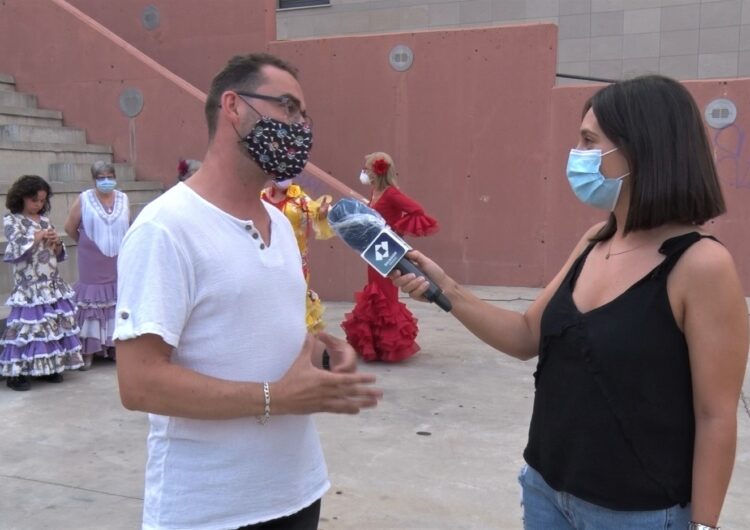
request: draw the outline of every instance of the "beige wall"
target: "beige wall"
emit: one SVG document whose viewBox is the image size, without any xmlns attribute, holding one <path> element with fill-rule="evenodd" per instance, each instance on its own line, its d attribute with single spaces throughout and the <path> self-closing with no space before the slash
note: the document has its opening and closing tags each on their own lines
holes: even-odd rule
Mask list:
<svg viewBox="0 0 750 530">
<path fill-rule="evenodd" d="M 331 0 L 331 7 L 310 9 L 284 10 L 278 13 L 278 39 L 290 39 L 344 34 L 490 25 L 536 21 L 552 22 L 559 25 L 558 72 L 615 79 L 645 73 L 660 73 L 680 79 L 750 76 L 750 0 L 400 0 Z"/>
</svg>

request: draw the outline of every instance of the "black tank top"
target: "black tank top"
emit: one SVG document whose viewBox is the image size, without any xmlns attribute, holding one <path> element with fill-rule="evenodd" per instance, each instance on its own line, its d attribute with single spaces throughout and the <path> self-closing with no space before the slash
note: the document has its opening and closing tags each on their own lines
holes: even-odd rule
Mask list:
<svg viewBox="0 0 750 530">
<path fill-rule="evenodd" d="M 648 274 L 611 302 L 585 313 L 578 311 L 571 296 L 581 269 L 594 244 L 590 244 L 574 263 L 561 285 L 549 302 L 542 316 L 539 359 L 535 375 L 535 397 L 528 444 L 524 453 L 525 461 L 540 473 L 553 489 L 569 493 L 595 504 L 614 510 L 655 510 L 689 502 L 691 497 L 693 447 L 695 430 L 690 369 L 686 339 L 675 322 L 667 292 L 667 276 L 686 249 L 705 236 L 693 232 L 665 240 L 659 251 L 666 258 Z"/>
</svg>

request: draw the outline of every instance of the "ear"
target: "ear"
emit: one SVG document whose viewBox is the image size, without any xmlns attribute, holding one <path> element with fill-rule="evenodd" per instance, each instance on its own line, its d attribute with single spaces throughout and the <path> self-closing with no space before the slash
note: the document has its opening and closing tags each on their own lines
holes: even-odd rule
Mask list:
<svg viewBox="0 0 750 530">
<path fill-rule="evenodd" d="M 220 105 L 220 114 L 227 120 L 235 126 L 240 122 L 239 107 L 242 103 L 234 92 L 229 91 L 225 91 L 221 96 L 219 101 Z"/>
</svg>

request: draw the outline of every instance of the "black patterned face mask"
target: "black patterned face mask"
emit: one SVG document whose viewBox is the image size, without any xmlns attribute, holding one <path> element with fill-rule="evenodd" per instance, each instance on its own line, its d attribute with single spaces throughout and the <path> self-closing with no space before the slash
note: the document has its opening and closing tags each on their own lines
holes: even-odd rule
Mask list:
<svg viewBox="0 0 750 530">
<path fill-rule="evenodd" d="M 249 154 L 269 177 L 275 181 L 281 181 L 296 177 L 302 170 L 307 162 L 312 145 L 312 131 L 308 124 L 298 123 L 288 124 L 263 115 L 256 123 L 253 129 L 240 142 L 246 149 Z"/>
</svg>

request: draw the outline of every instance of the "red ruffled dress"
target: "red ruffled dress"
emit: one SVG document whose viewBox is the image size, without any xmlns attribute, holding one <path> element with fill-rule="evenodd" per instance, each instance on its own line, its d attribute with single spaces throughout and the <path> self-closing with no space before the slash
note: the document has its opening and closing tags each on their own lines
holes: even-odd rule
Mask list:
<svg viewBox="0 0 750 530">
<path fill-rule="evenodd" d="M 399 362 L 413 355 L 420 349 L 415 340 L 418 332 L 417 320 L 402 302 L 398 301 L 398 290 L 388 278 L 384 278 L 372 268 L 368 266 L 368 282 L 363 291 L 355 293 L 355 306 L 352 312 L 346 314 L 342 327 L 346 334 L 347 340 L 365 361 Z M 375 203 L 369 205 L 381 214 L 390 227 L 400 235 L 428 236 L 439 230 L 437 220 L 425 214 L 421 205 L 407 196 L 394 186 L 388 186 Z"/>
</svg>

